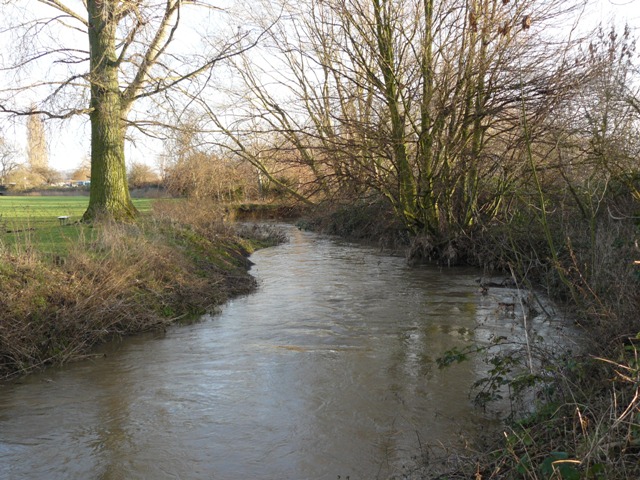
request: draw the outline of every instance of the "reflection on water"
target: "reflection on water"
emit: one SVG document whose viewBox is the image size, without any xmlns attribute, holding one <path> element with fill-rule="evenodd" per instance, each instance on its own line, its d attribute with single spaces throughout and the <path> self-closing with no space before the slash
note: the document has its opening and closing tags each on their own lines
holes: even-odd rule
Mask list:
<svg viewBox="0 0 640 480">
<path fill-rule="evenodd" d="M 260 287 L 257 293 L 228 302 L 221 312 L 192 325 L 171 328 L 166 334 L 140 336 L 104 347 L 102 357 L 24 378 L 19 384 L 0 386 L 0 479 L 288 479 L 385 478 L 400 471 L 418 453 L 420 444 L 457 441 L 460 432 L 472 433 L 486 422 L 470 405 L 468 388 L 485 369 L 481 364 L 467 363 L 439 371 L 433 362 L 449 348 L 521 328 L 517 317 L 496 314 L 497 298 L 478 294 L 475 271 L 462 269 L 408 268 L 403 259 L 385 256 L 372 249 L 337 243 L 330 239 L 291 229 L 291 244 L 259 251 L 252 258 Z"/>
</svg>

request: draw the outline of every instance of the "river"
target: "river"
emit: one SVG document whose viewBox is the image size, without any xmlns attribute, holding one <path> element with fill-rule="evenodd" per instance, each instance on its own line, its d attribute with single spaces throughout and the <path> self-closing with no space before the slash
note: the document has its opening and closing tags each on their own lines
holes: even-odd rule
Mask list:
<svg viewBox="0 0 640 480">
<path fill-rule="evenodd" d="M 476 282 L 478 271 L 464 268 L 408 267 L 402 258 L 290 228 L 291 242 L 254 253 L 252 273 L 260 285 L 255 293 L 229 301 L 220 311 L 191 324 L 172 327 L 166 332 L 138 336 L 107 344 L 92 359 L 30 375 L 17 382 L 0 385 L 0 479 L 333 479 L 381 479 L 403 475 L 428 444 L 459 442 L 461 434 L 470 439 L 490 421 L 469 400 L 469 386 L 487 371 L 482 361 L 469 361 L 440 371 L 434 361 L 447 349 L 523 329 L 521 316 L 501 312 L 497 304 L 509 293 L 502 288 L 482 296 Z M 545 335 L 556 335 L 560 327 L 548 319 L 538 321 Z"/>
</svg>

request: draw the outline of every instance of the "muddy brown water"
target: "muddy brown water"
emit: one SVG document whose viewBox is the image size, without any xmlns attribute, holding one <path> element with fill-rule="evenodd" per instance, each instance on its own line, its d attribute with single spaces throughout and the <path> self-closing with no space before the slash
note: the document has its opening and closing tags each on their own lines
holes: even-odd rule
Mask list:
<svg viewBox="0 0 640 480">
<path fill-rule="evenodd" d="M 469 400 L 469 386 L 487 371 L 480 359 L 439 371 L 434 360 L 450 347 L 486 341 L 492 336 L 522 331 L 522 316 L 499 311 L 510 291 L 499 289 L 482 296 L 475 281 L 480 273 L 471 269 L 408 268 L 402 258 L 290 228 L 291 243 L 255 252 L 252 272 L 260 284 L 256 293 L 232 300 L 218 312 L 190 325 L 172 327 L 164 334 L 143 335 L 106 345 L 96 358 L 35 374 L 10 384 L 0 384 L 0 479 L 369 479 L 403 475 L 428 444 L 458 442 L 461 434 L 470 439 L 491 420 Z M 562 320 L 545 317 L 535 326 L 549 337 L 559 335 Z"/>
</svg>

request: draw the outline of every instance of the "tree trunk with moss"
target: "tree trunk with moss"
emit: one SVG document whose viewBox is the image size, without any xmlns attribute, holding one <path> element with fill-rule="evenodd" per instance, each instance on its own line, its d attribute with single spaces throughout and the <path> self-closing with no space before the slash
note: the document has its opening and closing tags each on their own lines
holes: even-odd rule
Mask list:
<svg viewBox="0 0 640 480">
<path fill-rule="evenodd" d="M 119 2 L 111 0 L 88 0 L 87 5 L 89 20 L 91 102 L 91 182 L 89 206 L 82 219 L 89 222 L 102 214 L 120 220 L 124 220 L 133 217 L 138 213 L 131 200 L 128 187 L 124 152 L 126 108 L 123 107 L 123 100 L 118 81 L 118 60 L 116 52 L 117 7 Z"/>
<path fill-rule="evenodd" d="M 405 114 L 400 96 L 399 73 L 397 69 L 394 47 L 393 28 L 391 14 L 394 6 L 387 0 L 373 0 L 373 10 L 376 23 L 375 27 L 378 61 L 382 76 L 382 82 L 386 112 L 389 116 L 390 132 L 390 139 L 394 167 L 397 180 L 397 193 L 392 195 L 395 209 L 410 230 L 416 231 L 421 227 L 418 212 L 415 177 L 409 159 L 407 150 L 405 126 Z"/>
</svg>

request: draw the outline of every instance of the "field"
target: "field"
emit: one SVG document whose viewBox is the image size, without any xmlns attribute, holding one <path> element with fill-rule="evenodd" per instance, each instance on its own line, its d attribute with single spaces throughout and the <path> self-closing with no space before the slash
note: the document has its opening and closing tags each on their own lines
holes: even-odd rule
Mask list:
<svg viewBox="0 0 640 480">
<path fill-rule="evenodd" d="M 33 247 L 44 253 L 63 253 L 71 242 L 83 236 L 91 237 L 91 231 L 89 226 L 78 223 L 87 207 L 89 200 L 87 196 L 40 196 L 36 197 L 24 196 L 0 196 L 0 247 L 21 249 Z M 133 204 L 143 213 L 150 211 L 152 199 L 136 199 Z M 59 216 L 69 216 L 68 220 L 62 225 Z"/>
</svg>

